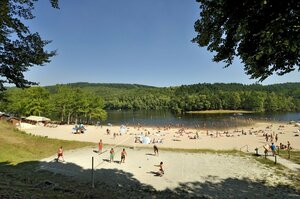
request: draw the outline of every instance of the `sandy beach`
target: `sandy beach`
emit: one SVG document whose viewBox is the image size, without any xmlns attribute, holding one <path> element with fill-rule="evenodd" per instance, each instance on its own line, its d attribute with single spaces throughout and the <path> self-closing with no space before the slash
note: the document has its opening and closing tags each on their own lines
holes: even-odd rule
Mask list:
<svg viewBox="0 0 300 199">
<path fill-rule="evenodd" d="M 84 134 L 73 134 L 72 129 L 75 125 L 59 125 L 55 128 L 51 128 L 42 126 L 32 126 L 30 125 L 21 127 L 25 132 L 37 135 L 66 140 L 85 141 L 98 143 L 101 138 L 104 144 L 143 147 L 152 147 L 154 144 L 144 144 L 135 142 L 136 137 L 140 137 L 142 135 L 147 135 L 152 142 L 154 138 L 156 142 L 161 139 L 162 143 L 155 143 L 160 148 L 194 149 L 232 150 L 231 149 L 253 152 L 255 148 L 258 148 L 261 153 L 265 144 L 271 144 L 271 140 L 270 137 L 267 143 L 264 134 L 273 135 L 273 141 L 277 146 L 281 143 L 287 145 L 288 140 L 293 148 L 300 151 L 300 138 L 298 131 L 299 127 L 297 127 L 293 124 L 281 123 L 257 123 L 251 126 L 225 130 L 226 132 L 222 131 L 186 128 L 169 128 L 147 127 L 126 127 L 126 134 L 114 136 L 114 134 L 120 134 L 120 126 L 104 126 L 100 127 L 92 126 L 85 126 L 86 130 Z M 193 139 L 196 135 L 196 131 L 200 137 L 197 139 Z M 278 134 L 278 139 L 275 143 L 275 135 Z M 111 132 L 107 136 L 107 128 Z"/>
<path fill-rule="evenodd" d="M 94 172 L 95 188 L 105 186 L 114 193 L 121 194 L 116 198 L 151 198 L 155 195 L 159 198 L 174 197 L 174 196 L 186 198 L 194 197 L 201 198 L 300 198 L 299 193 L 286 187 L 292 183 L 290 176 L 279 175 L 274 170 L 263 165 L 248 157 L 218 154 L 204 153 L 191 153 L 163 151 L 156 157 L 151 149 L 134 149 L 126 148 L 128 154 L 125 163 L 119 164 L 121 148 L 115 148 L 116 154 L 114 162 L 109 162 L 109 151 L 99 154 L 95 153 L 96 148 L 86 148 L 82 149 L 65 151 L 65 162 L 56 162 L 55 155 L 45 159 L 41 160 L 41 169 L 49 170 L 55 173 L 59 173 L 83 180 L 87 183 L 91 183 L 91 158 L 94 157 Z M 165 173 L 162 177 L 157 176 L 159 161 L 163 161 Z"/>
<path fill-rule="evenodd" d="M 252 126 L 235 129 L 229 129 L 225 131 L 174 128 L 166 129 L 154 127 L 127 127 L 123 135 L 113 135 L 120 133 L 120 126 L 105 126 L 101 127 L 91 126 L 85 126 L 86 130 L 84 134 L 72 134 L 73 125 L 63 125 L 53 128 L 38 126 L 23 125 L 22 130 L 32 134 L 67 140 L 87 141 L 94 142 L 96 146 L 73 150 L 67 150 L 64 154 L 65 162 L 57 162 L 55 151 L 52 157 L 41 160 L 41 168 L 73 177 L 91 183 L 92 157 L 94 157 L 94 171 L 95 187 L 103 187 L 117 194 L 116 198 L 152 198 L 154 193 L 158 198 L 165 198 L 170 196 L 187 198 L 191 197 L 210 198 L 300 198 L 299 192 L 288 187 L 294 182 L 290 175 L 279 174 L 273 169 L 258 162 L 254 159 L 246 156 L 209 153 L 195 153 L 184 151 L 180 149 L 202 149 L 225 150 L 236 149 L 253 153 L 256 146 L 263 153 L 263 147 L 266 143 L 264 133 L 278 135 L 277 146 L 281 142 L 285 144 L 289 141 L 294 149 L 300 150 L 300 137 L 296 135 L 299 128 L 292 124 L 274 123 L 257 123 Z M 136 143 L 136 138 L 142 135 L 148 135 L 151 141 L 161 139 L 163 143 L 155 143 L 159 149 L 166 148 L 179 149 L 174 151 L 160 150 L 158 156 L 154 155 L 153 148 L 153 143 L 149 144 Z M 120 164 L 120 156 L 123 147 L 127 150 L 127 155 L 125 163 Z M 162 177 L 157 176 L 158 166 L 162 160 L 165 173 Z M 114 162 L 109 162 L 109 150 L 113 147 L 116 153 Z M 101 138 L 104 144 L 103 153 L 97 153 L 98 148 L 97 143 Z M 191 139 L 196 136 L 198 132 L 199 138 Z M 107 129 L 111 132 L 108 136 Z"/>
</svg>

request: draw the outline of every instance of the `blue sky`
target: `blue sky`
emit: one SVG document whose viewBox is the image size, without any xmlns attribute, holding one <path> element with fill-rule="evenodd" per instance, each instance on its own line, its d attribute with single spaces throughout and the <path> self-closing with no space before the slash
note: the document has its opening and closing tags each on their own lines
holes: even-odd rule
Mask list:
<svg viewBox="0 0 300 199">
<path fill-rule="evenodd" d="M 52 58 L 52 62 L 42 67 L 33 67 L 25 75 L 29 80 L 39 82 L 42 86 L 60 83 L 85 82 L 98 83 L 132 83 L 156 86 L 175 86 L 185 84 L 224 82 L 228 83 L 232 82 L 250 84 L 257 82 L 246 75 L 240 62 L 236 60 L 234 64 L 228 68 L 222 68 L 226 64 L 212 62 L 213 54 L 191 42 L 192 38 L 196 35 L 193 26 L 199 15 L 199 4 L 194 0 L 132 0 L 128 1 L 120 0 L 60 0 L 60 10 L 51 8 L 50 3 L 46 0 L 39 0 L 34 11 L 36 18 L 27 23 L 33 32 L 39 32 L 43 38 L 53 42 L 46 47 L 51 50 L 57 50 L 58 55 Z M 284 76 L 273 76 L 264 81 L 263 84 L 268 84 L 300 81 L 299 72 L 293 72 Z"/>
</svg>

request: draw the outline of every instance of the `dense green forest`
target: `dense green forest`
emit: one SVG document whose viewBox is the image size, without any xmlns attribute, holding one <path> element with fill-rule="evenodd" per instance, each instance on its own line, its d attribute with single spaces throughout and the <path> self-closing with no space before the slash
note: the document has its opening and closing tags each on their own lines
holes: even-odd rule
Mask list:
<svg viewBox="0 0 300 199">
<path fill-rule="evenodd" d="M 208 84 L 185 85 L 174 87 L 156 87 L 133 84 L 106 84 L 86 83 L 76 83 L 43 87 L 33 87 L 26 89 L 11 88 L 4 92 L 0 105 L 0 110 L 20 116 L 35 115 L 43 115 L 63 121 L 67 121 L 82 120 L 87 122 L 91 120 L 105 120 L 107 116 L 105 110 L 169 110 L 180 114 L 188 111 L 211 110 L 245 110 L 261 112 L 292 111 L 300 111 L 300 83 L 290 83 L 269 85 L 265 86 L 257 84 L 249 85 L 245 85 L 233 83 L 229 84 L 222 83 Z"/>
<path fill-rule="evenodd" d="M 291 111 L 300 111 L 300 83 L 294 83 L 276 84 L 264 86 L 259 84 L 246 85 L 234 83 L 226 84 L 224 83 L 184 85 L 176 87 L 168 87 L 162 88 L 147 86 L 132 84 L 102 84 L 80 83 L 76 83 L 66 85 L 75 88 L 80 88 L 100 96 L 105 100 L 105 109 L 112 110 L 171 110 L 180 113 L 188 111 L 205 110 L 218 110 L 222 109 L 237 110 L 245 110 L 262 112 Z"/>
</svg>

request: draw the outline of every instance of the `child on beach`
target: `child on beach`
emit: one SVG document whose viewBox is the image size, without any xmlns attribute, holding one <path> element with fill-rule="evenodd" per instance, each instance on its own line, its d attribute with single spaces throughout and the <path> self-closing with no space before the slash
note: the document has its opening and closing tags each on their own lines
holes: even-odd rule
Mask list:
<svg viewBox="0 0 300 199">
<path fill-rule="evenodd" d="M 125 163 L 125 156 L 127 156 L 127 154 L 125 150 L 125 149 L 124 147 L 121 153 L 121 159 L 120 164 L 123 163 Z"/>
<path fill-rule="evenodd" d="M 102 153 L 103 145 L 102 140 L 101 138 L 98 144 L 98 153 Z"/>
<path fill-rule="evenodd" d="M 159 162 L 161 163 L 158 165 L 154 165 L 158 167 L 159 167 L 159 172 L 158 173 L 161 178 L 164 174 L 163 166 L 163 162 Z"/>
<path fill-rule="evenodd" d="M 113 148 L 111 148 L 110 153 L 110 162 L 113 161 L 114 163 L 114 157 L 115 153 Z"/>
<path fill-rule="evenodd" d="M 57 160 L 58 162 L 61 156 L 62 160 L 63 161 L 64 161 L 63 154 L 63 147 L 61 146 L 58 150 L 58 155 Z"/>
</svg>

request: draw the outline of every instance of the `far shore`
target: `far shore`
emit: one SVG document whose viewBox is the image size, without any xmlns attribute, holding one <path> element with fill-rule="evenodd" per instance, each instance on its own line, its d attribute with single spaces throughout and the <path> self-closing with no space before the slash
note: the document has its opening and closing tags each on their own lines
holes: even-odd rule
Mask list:
<svg viewBox="0 0 300 199">
<path fill-rule="evenodd" d="M 238 113 L 236 114 L 242 113 L 240 114 L 247 113 L 256 113 L 255 111 L 239 110 L 205 110 L 203 111 L 188 111 L 185 113 L 192 114 L 231 114 Z"/>
</svg>

